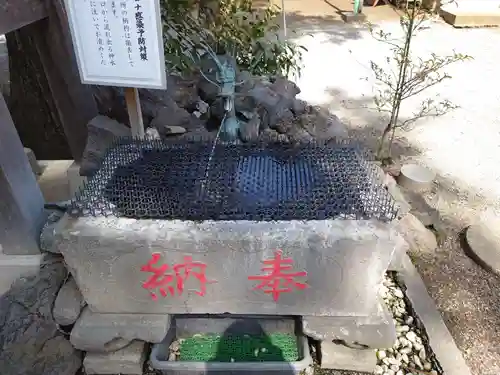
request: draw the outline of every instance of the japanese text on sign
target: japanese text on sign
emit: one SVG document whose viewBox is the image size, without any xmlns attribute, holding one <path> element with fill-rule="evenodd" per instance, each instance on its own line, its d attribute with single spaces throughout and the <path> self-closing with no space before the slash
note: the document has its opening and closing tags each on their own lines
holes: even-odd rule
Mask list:
<svg viewBox="0 0 500 375">
<path fill-rule="evenodd" d="M 164 297 L 170 296 L 181 295 L 184 291 L 186 281 L 191 278 L 196 279 L 199 283 L 199 289 L 195 293 L 200 296 L 205 296 L 207 284 L 217 283 L 215 280 L 208 280 L 205 274 L 207 266 L 205 263 L 194 261 L 191 256 L 185 256 L 183 263 L 175 264 L 171 267 L 167 264 L 155 266 L 160 261 L 161 255 L 155 252 L 147 264 L 141 267 L 141 271 L 153 273 L 146 282 L 143 283 L 143 288 L 149 290 L 152 298 L 155 302 L 158 298 L 157 292 Z"/>
<path fill-rule="evenodd" d="M 282 293 L 288 293 L 297 290 L 303 290 L 309 287 L 307 284 L 302 282 L 296 281 L 296 278 L 307 277 L 307 271 L 294 272 L 290 272 L 293 268 L 293 260 L 290 258 L 284 258 L 281 250 L 277 250 L 274 255 L 274 258 L 265 260 L 261 263 L 265 266 L 260 269 L 267 274 L 255 276 L 249 276 L 248 280 L 260 281 L 260 283 L 252 289 L 255 290 L 262 290 L 264 293 L 273 295 L 273 300 L 277 302 Z"/>
<path fill-rule="evenodd" d="M 131 87 L 165 88 L 166 79 L 161 28 L 159 0 L 65 0 L 73 41 L 75 47 L 82 83 L 113 85 Z"/>
</svg>

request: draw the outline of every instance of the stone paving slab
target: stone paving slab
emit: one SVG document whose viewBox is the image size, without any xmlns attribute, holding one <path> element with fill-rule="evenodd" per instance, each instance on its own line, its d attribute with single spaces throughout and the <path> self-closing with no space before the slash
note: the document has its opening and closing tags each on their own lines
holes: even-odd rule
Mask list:
<svg viewBox="0 0 500 375">
<path fill-rule="evenodd" d="M 487 270 L 492 272 L 500 276 L 500 237 L 494 229 L 489 229 L 485 224 L 475 224 L 466 229 L 466 238 L 468 246 L 467 252 L 475 261 Z"/>
<path fill-rule="evenodd" d="M 408 256 L 403 259 L 403 269 L 399 275 L 402 279 L 406 287 L 406 295 L 410 300 L 415 313 L 424 325 L 429 341 L 431 347 L 445 374 L 448 375 L 472 375 L 460 351 L 454 341 L 432 299 L 429 295 L 422 279 Z"/>
</svg>

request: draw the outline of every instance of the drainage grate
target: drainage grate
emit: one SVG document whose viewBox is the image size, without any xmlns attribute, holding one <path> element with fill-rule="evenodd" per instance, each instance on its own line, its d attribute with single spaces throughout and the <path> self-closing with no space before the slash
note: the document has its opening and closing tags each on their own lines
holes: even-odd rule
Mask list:
<svg viewBox="0 0 500 375">
<path fill-rule="evenodd" d="M 378 182 L 375 167 L 366 160 L 366 156 L 360 148 L 349 143 L 288 145 L 276 143 L 260 144 L 232 144 L 218 143 L 213 152 L 208 169 L 207 165 L 212 149 L 212 142 L 186 140 L 181 143 L 154 140 L 120 139 L 109 150 L 100 168 L 88 181 L 74 199 L 69 211 L 72 216 L 114 216 L 134 218 L 197 220 L 309 220 L 332 219 L 366 219 L 375 218 L 385 221 L 393 220 L 397 214 L 394 202 L 388 193 Z"/>
</svg>

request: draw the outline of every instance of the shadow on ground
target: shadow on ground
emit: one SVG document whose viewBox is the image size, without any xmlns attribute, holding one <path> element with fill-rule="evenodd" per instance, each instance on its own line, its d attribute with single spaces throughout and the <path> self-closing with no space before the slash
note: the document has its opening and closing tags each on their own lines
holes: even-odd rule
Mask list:
<svg viewBox="0 0 500 375">
<path fill-rule="evenodd" d="M 485 201 L 474 189 L 469 189 L 465 192 L 457 189 L 452 179 L 438 176 L 434 194 L 437 194 L 437 202 L 434 206 L 439 211 L 438 238 L 439 247 L 432 253 L 424 252 L 419 249 L 412 249 L 411 253 L 412 259 L 423 279 L 457 345 L 466 359 L 473 375 L 491 375 L 500 373 L 500 278 L 482 268 L 466 255 L 464 248 L 463 230 L 477 219 L 478 213 Z M 352 98 L 340 89 L 327 89 L 332 98 L 331 102 L 323 105 L 340 117 L 349 126 L 349 136 L 357 140 L 370 150 L 375 150 L 385 120 L 374 110 L 371 97 Z M 423 151 L 405 139 L 402 131 L 392 152 L 396 160 L 410 160 L 420 155 Z M 351 111 L 358 113 L 357 118 L 347 118 L 342 116 Z"/>
<path fill-rule="evenodd" d="M 299 12 L 287 12 L 287 29 L 290 33 L 290 37 L 317 33 L 320 32 L 327 35 L 327 39 L 323 43 L 333 43 L 340 44 L 349 40 L 356 40 L 361 38 L 361 31 L 367 30 L 367 26 L 362 24 L 348 24 L 341 20 L 339 20 L 337 16 L 331 15 L 318 16 L 314 15 L 306 15 Z"/>
</svg>

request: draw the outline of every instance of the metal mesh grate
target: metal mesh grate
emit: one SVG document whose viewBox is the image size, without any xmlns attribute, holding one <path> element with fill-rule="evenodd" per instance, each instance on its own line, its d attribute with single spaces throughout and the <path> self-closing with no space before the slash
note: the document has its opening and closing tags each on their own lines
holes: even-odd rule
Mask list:
<svg viewBox="0 0 500 375">
<path fill-rule="evenodd" d="M 100 168 L 87 182 L 74 199 L 69 211 L 72 216 L 90 216 L 110 215 L 140 219 L 144 218 L 194 220 L 283 220 L 364 219 L 375 218 L 385 221 L 395 219 L 397 211 L 392 199 L 386 190 L 378 183 L 375 167 L 367 161 L 361 149 L 349 143 L 288 145 L 275 143 L 263 144 L 217 144 L 209 161 L 212 150 L 212 142 L 187 140 L 182 143 L 120 139 L 109 150 Z"/>
</svg>

